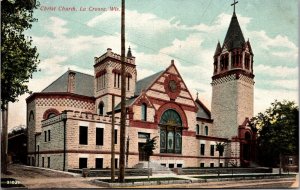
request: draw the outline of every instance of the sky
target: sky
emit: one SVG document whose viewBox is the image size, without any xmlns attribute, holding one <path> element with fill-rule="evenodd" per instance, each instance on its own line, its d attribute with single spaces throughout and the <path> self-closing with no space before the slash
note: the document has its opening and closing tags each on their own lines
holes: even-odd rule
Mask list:
<svg viewBox="0 0 300 190">
<path fill-rule="evenodd" d="M 138 80 L 165 69 L 170 65 L 172 59 L 176 60 L 175 64 L 194 98 L 198 91 L 200 100 L 210 109 L 212 88 L 210 83 L 213 71 L 213 56 L 218 40 L 222 45 L 233 13 L 232 0 L 126 0 L 126 47 L 131 47 L 132 53 L 136 58 Z M 112 48 L 113 52 L 120 54 L 120 30 L 121 0 L 40 0 L 40 6 L 34 13 L 34 17 L 39 20 L 25 34 L 32 37 L 33 43 L 38 48 L 40 63 L 38 67 L 40 71 L 33 74 L 33 78 L 28 83 L 29 89 L 34 92 L 40 92 L 70 68 L 74 70 L 93 75 L 94 57 L 98 57 L 105 53 L 107 48 Z M 236 7 L 236 13 L 245 38 L 250 41 L 254 55 L 254 72 L 255 76 L 254 101 L 254 114 L 265 111 L 275 99 L 295 101 L 298 105 L 298 0 L 238 0 Z M 30 94 L 26 94 L 19 97 L 19 101 L 10 104 L 9 119 L 9 129 L 22 124 L 26 124 L 26 99 Z"/>
</svg>

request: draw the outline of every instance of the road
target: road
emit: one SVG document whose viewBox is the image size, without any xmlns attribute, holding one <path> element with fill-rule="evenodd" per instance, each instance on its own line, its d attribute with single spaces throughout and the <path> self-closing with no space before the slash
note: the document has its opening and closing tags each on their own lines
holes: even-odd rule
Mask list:
<svg viewBox="0 0 300 190">
<path fill-rule="evenodd" d="M 90 179 L 86 178 L 78 177 L 74 177 L 70 175 L 65 174 L 56 172 L 54 171 L 44 170 L 36 168 L 28 167 L 20 165 L 10 165 L 8 169 L 13 174 L 11 175 L 5 175 L 1 174 L 2 179 L 3 178 L 13 178 L 17 180 L 26 187 L 29 188 L 100 188 L 99 186 L 89 183 Z"/>
<path fill-rule="evenodd" d="M 13 178 L 20 182 L 28 188 L 103 188 L 90 182 L 90 180 L 95 178 L 74 177 L 70 175 L 54 171 L 45 170 L 37 168 L 23 166 L 21 165 L 9 165 L 9 171 L 12 172 L 12 175 L 5 175 L 1 174 L 1 178 Z M 206 189 L 211 188 L 231 188 L 229 189 L 238 188 L 257 188 L 261 189 L 266 188 L 278 189 L 287 188 L 297 188 L 299 185 L 297 175 L 296 180 L 292 178 L 280 179 L 269 179 L 233 181 L 212 182 L 202 183 L 180 184 L 159 185 L 151 186 L 143 186 L 129 187 L 132 188 L 190 188 L 202 188 Z"/>
</svg>

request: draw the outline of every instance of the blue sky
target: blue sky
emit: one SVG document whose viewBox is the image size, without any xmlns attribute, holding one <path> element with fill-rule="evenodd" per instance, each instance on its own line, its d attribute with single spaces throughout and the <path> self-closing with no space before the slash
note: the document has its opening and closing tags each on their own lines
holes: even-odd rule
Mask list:
<svg viewBox="0 0 300 190">
<path fill-rule="evenodd" d="M 138 80 L 163 69 L 170 65 L 170 60 L 174 59 L 175 63 L 193 96 L 199 91 L 199 97 L 209 108 L 211 103 L 211 83 L 213 56 L 218 39 L 222 44 L 233 12 L 232 0 L 126 0 L 126 47 L 131 46 L 133 54 L 136 58 Z M 34 74 L 32 79 L 29 83 L 30 90 L 37 92 L 42 90 L 69 68 L 93 75 L 93 57 L 102 55 L 108 48 L 112 48 L 114 52 L 120 53 L 120 11 L 110 11 L 109 7 L 120 7 L 121 0 L 40 0 L 40 8 L 33 13 L 38 20 L 26 34 L 32 38 L 39 51 L 41 62 L 39 66 L 41 71 Z M 298 102 L 298 0 L 238 0 L 236 11 L 245 39 L 249 38 L 254 54 L 255 94 L 254 107 L 255 114 L 263 111 L 276 99 L 281 100 L 286 99 Z M 14 117 L 10 114 L 9 123 L 10 128 L 26 122 L 26 104 L 25 99 L 28 95 L 20 96 L 20 101 L 10 105 L 10 113 L 14 113 Z M 74 8 L 78 11 L 59 10 L 63 8 Z M 44 8 L 51 8 L 56 10 L 51 11 Z M 79 11 L 84 8 L 88 9 L 85 11 Z"/>
</svg>

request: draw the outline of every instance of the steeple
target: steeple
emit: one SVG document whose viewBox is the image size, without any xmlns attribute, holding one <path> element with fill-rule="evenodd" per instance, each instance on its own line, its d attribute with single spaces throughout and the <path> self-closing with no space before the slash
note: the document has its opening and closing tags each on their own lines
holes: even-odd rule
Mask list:
<svg viewBox="0 0 300 190">
<path fill-rule="evenodd" d="M 245 38 L 244 37 L 241 29 L 236 15 L 234 11 L 232 18 L 231 19 L 231 20 L 226 36 L 224 40 L 223 47 L 226 46 L 226 47 L 229 51 L 236 48 L 242 48 L 245 42 Z"/>
<path fill-rule="evenodd" d="M 233 1 L 235 2 L 230 5 L 234 7 L 233 13 L 222 47 L 218 41 L 218 43 L 213 57 L 214 61 L 213 80 L 219 78 L 220 78 L 234 74 L 238 77 L 240 76 L 240 73 L 243 73 L 252 79 L 254 77 L 253 72 L 253 54 L 251 46 L 249 40 L 246 42 L 237 18 L 235 10 L 235 7 L 238 2 L 235 0 Z"/>
<path fill-rule="evenodd" d="M 127 54 L 127 58 L 132 58 L 133 56 L 132 55 L 130 46 L 129 46 Z"/>
</svg>

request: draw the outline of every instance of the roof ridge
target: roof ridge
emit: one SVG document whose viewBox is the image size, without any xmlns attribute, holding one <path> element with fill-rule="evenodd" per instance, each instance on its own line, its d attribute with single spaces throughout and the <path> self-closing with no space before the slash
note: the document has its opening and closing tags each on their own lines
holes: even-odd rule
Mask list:
<svg viewBox="0 0 300 190">
<path fill-rule="evenodd" d="M 163 72 L 165 71 L 163 70 L 160 71 L 155 73 L 144 78 L 137 81 L 138 82 L 142 81 L 143 80 L 149 79 L 149 78 L 153 77 L 153 76 Z"/>
</svg>

